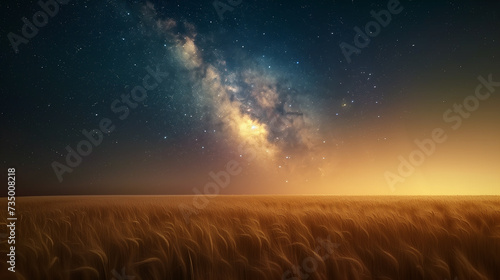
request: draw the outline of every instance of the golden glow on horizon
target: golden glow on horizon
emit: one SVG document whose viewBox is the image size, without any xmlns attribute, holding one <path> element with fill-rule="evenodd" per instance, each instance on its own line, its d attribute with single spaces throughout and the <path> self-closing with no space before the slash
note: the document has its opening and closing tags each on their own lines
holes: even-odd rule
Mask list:
<svg viewBox="0 0 500 280">
<path fill-rule="evenodd" d="M 231 179 L 233 188 L 228 187 L 227 193 L 270 193 L 303 194 L 313 193 L 359 195 L 435 195 L 500 194 L 500 151 L 498 126 L 500 98 L 492 96 L 488 102 L 481 103 L 480 109 L 467 119 L 463 119 L 463 125 L 457 130 L 451 129 L 451 125 L 443 120 L 443 113 L 455 104 L 462 102 L 466 96 L 474 93 L 472 89 L 460 89 L 449 103 L 431 98 L 422 98 L 422 92 L 436 92 L 436 96 L 451 89 L 441 89 L 439 85 L 429 85 L 429 88 L 414 89 L 401 104 L 391 104 L 392 111 L 380 109 L 384 113 L 376 117 L 359 118 L 355 124 L 322 119 L 319 123 L 327 123 L 331 137 L 316 133 L 321 129 L 313 122 L 317 120 L 312 116 L 320 105 L 314 104 L 308 115 L 288 109 L 280 100 L 275 78 L 272 73 L 243 68 L 240 74 L 245 85 L 231 83 L 235 75 L 224 69 L 226 62 L 222 59 L 212 62 L 204 61 L 195 39 L 196 33 L 192 26 L 185 26 L 190 31 L 183 37 L 171 30 L 178 24 L 169 19 L 158 21 L 157 26 L 174 39 L 177 44 L 172 51 L 181 64 L 191 71 L 195 97 L 200 103 L 212 109 L 214 122 L 224 130 L 225 150 L 236 151 L 238 146 L 243 144 L 258 155 L 250 166 L 240 159 L 243 170 L 241 174 Z M 437 144 L 431 155 L 426 155 L 422 164 L 412 167 L 411 174 L 401 175 L 398 170 L 401 156 L 407 161 L 410 153 L 416 149 L 415 140 L 429 139 L 434 128 L 442 128 L 446 133 L 446 142 Z M 390 171 L 403 179 L 392 188 L 383 175 Z M 341 99 L 338 104 L 346 113 L 353 105 L 351 99 Z M 234 158 L 220 159 L 220 165 L 209 171 L 223 170 L 225 164 Z M 235 97 L 246 85 L 247 91 L 241 96 L 252 96 L 251 100 Z M 278 106 L 285 108 L 277 114 L 276 110 Z M 201 186 L 206 176 L 199 177 Z M 273 122 L 278 118 L 281 122 L 277 125 Z M 294 114 L 302 116 L 294 120 Z M 296 129 L 288 135 L 290 128 Z M 185 174 L 190 172 L 188 165 Z"/>
</svg>

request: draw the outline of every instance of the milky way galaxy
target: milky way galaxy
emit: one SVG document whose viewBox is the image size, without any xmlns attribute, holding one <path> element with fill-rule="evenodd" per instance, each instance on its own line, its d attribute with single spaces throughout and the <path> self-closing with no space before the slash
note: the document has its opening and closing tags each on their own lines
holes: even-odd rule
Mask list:
<svg viewBox="0 0 500 280">
<path fill-rule="evenodd" d="M 308 3 L 301 1 L 242 2 L 237 5 L 218 6 L 209 1 L 108 0 L 75 2 L 60 5 L 56 15 L 47 18 L 49 22 L 43 26 L 33 15 L 42 8 L 36 3 L 5 3 L 1 60 L 4 71 L 0 76 L 2 87 L 2 165 L 23 170 L 21 195 L 81 194 L 191 194 L 211 180 L 210 173 L 226 170 L 229 162 L 236 162 L 242 170 L 221 193 L 226 194 L 405 194 L 498 194 L 500 155 L 498 121 L 500 100 L 494 91 L 494 81 L 480 90 L 490 90 L 491 96 L 472 110 L 461 112 L 456 110 L 471 108 L 476 87 L 486 79 L 500 80 L 499 65 L 500 34 L 497 2 L 480 3 L 448 1 L 430 4 L 411 1 L 385 1 L 378 3 L 347 1 Z M 417 143 L 429 143 L 436 128 L 442 132 L 444 141 L 424 151 Z M 357 48 L 346 60 L 347 44 Z"/>
<path fill-rule="evenodd" d="M 306 94 L 299 92 L 293 88 L 293 83 L 274 71 L 260 68 L 247 58 L 236 62 L 239 66 L 234 70 L 228 70 L 227 63 L 222 56 L 216 57 L 213 62 L 209 62 L 196 43 L 202 35 L 198 34 L 193 24 L 185 21 L 179 22 L 171 18 L 160 18 L 153 5 L 150 3 L 143 8 L 143 15 L 153 28 L 172 45 L 168 54 L 174 57 L 181 67 L 187 70 L 185 77 L 192 86 L 192 93 L 201 112 L 200 121 L 208 123 L 209 128 L 216 128 L 231 145 L 236 146 L 241 143 L 258 153 L 259 160 L 262 165 L 268 164 L 289 170 L 298 168 L 302 174 L 314 164 L 317 172 L 324 172 L 324 167 L 331 159 L 325 161 L 327 145 L 323 145 L 324 138 L 319 128 L 320 120 L 315 111 L 314 103 L 309 100 Z"/>
</svg>

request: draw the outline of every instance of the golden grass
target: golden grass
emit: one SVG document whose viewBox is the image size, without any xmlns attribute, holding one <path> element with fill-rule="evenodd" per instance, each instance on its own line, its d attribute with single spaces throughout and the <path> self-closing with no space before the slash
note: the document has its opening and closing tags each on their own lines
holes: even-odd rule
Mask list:
<svg viewBox="0 0 500 280">
<path fill-rule="evenodd" d="M 331 197 L 291 196 L 282 197 L 260 196 L 251 197 L 221 196 L 210 199 L 208 206 L 190 217 L 190 222 L 186 223 L 178 207 L 179 203 L 192 204 L 191 196 L 158 197 L 74 197 L 18 198 L 17 203 L 16 274 L 8 272 L 6 261 L 0 264 L 0 279 L 135 279 L 406 279 L 500 279 L 500 197 Z M 329 253 L 319 242 L 328 239 L 337 246 Z M 2 238 L 0 252 L 4 259 L 7 252 L 7 242 Z M 316 262 L 314 269 L 304 266 L 305 259 Z M 0 222 L 6 221 L 6 213 L 2 210 Z M 299 273 L 294 273 L 293 267 L 300 269 Z"/>
</svg>

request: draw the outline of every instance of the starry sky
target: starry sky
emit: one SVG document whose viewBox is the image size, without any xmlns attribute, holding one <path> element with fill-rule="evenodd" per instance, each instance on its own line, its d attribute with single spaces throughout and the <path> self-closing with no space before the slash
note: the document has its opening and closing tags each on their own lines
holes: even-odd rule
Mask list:
<svg viewBox="0 0 500 280">
<path fill-rule="evenodd" d="M 206 183 L 228 180 L 217 189 L 224 194 L 422 195 L 500 194 L 500 86 L 500 2 L 496 1 L 252 1 L 248 0 L 214 1 L 65 1 L 61 0 L 42 7 L 35 1 L 4 1 L 0 4 L 1 64 L 1 164 L 6 177 L 8 167 L 16 167 L 17 195 L 134 194 L 203 194 Z"/>
</svg>

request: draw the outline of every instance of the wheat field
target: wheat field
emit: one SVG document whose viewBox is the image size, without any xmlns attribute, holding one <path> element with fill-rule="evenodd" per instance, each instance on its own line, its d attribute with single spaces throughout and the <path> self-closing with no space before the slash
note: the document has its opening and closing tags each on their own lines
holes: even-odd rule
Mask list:
<svg viewBox="0 0 500 280">
<path fill-rule="evenodd" d="M 5 261 L 1 263 L 0 279 L 110 279 L 120 280 L 165 279 L 383 279 L 458 279 L 500 279 L 500 197 L 340 197 L 318 196 L 220 196 L 211 198 L 205 208 L 191 212 L 188 219 L 181 205 L 193 206 L 193 196 L 120 196 L 75 197 L 17 197 L 18 220 L 16 227 L 16 273 L 9 272 Z M 8 247 L 6 238 L 1 238 L 1 254 L 5 260 Z M 6 227 L 6 212 L 1 211 L 2 233 Z"/>
</svg>

